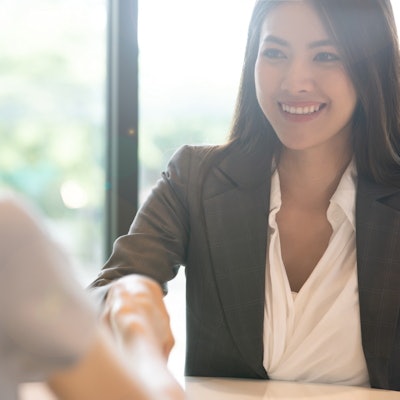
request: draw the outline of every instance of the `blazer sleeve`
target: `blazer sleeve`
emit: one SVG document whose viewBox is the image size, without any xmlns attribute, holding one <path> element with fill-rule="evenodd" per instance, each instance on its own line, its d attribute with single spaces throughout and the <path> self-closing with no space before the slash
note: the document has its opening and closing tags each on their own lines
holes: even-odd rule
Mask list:
<svg viewBox="0 0 400 400">
<path fill-rule="evenodd" d="M 127 235 L 122 236 L 115 241 L 112 253 L 96 280 L 90 285 L 90 289 L 94 289 L 95 297 L 104 298 L 110 283 L 119 278 L 131 274 L 143 274 L 157 281 L 166 289 L 165 283 L 175 277 L 180 266 L 185 264 L 187 244 L 190 233 L 188 203 L 188 184 L 190 176 L 196 176 L 192 163 L 194 147 L 190 146 L 184 146 L 177 151 L 170 160 L 167 168 L 147 199 L 139 210 L 133 222 Z"/>
</svg>

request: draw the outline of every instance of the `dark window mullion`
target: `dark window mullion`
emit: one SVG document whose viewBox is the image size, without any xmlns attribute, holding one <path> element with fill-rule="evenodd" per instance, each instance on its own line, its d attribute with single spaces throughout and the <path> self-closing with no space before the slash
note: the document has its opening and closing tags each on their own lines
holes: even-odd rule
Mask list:
<svg viewBox="0 0 400 400">
<path fill-rule="evenodd" d="M 108 118 L 107 125 L 107 199 L 106 208 L 107 212 L 106 225 L 106 250 L 107 256 L 110 254 L 114 240 L 119 236 L 127 233 L 131 222 L 137 210 L 138 200 L 138 46 L 137 33 L 138 11 L 138 0 L 108 0 L 108 39 L 107 114 Z"/>
</svg>

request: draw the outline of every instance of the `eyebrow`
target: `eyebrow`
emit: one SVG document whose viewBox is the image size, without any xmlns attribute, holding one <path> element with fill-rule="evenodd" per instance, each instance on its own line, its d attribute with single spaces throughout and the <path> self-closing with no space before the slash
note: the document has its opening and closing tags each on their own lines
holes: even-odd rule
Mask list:
<svg viewBox="0 0 400 400">
<path fill-rule="evenodd" d="M 286 47 L 290 47 L 290 46 L 289 42 L 283 39 L 273 35 L 268 35 L 264 38 L 263 42 L 270 42 Z M 312 49 L 314 48 L 326 46 L 334 46 L 334 42 L 332 40 L 328 39 L 325 39 L 316 41 L 310 43 L 308 47 Z"/>
</svg>

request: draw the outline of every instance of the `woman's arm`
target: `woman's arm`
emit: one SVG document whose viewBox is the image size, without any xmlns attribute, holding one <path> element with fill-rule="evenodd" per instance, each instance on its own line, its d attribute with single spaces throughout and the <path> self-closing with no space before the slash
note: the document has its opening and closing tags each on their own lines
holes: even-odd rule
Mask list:
<svg viewBox="0 0 400 400">
<path fill-rule="evenodd" d="M 168 167 L 138 212 L 127 234 L 120 237 L 115 241 L 112 254 L 104 266 L 96 280 L 90 286 L 91 292 L 95 292 L 103 286 L 114 282 L 120 278 L 132 274 L 137 274 L 147 276 L 162 284 L 175 277 L 180 265 L 185 265 L 187 248 L 190 232 L 188 195 L 191 171 L 197 168 L 192 166 L 194 154 L 190 147 L 183 147 L 174 156 L 169 163 Z"/>
<path fill-rule="evenodd" d="M 101 305 L 103 319 L 108 323 L 115 334 L 120 328 L 124 331 L 121 340 L 131 335 L 130 331 L 136 331 L 135 323 L 138 310 L 149 315 L 158 332 L 153 337 L 166 357 L 172 348 L 174 341 L 169 325 L 169 317 L 164 305 L 161 285 L 174 277 L 180 265 L 185 264 L 187 247 L 190 231 L 189 214 L 187 197 L 189 174 L 193 160 L 193 152 L 189 147 L 185 147 L 175 154 L 163 176 L 139 211 L 128 234 L 117 239 L 114 245 L 113 253 L 96 280 L 91 284 L 90 293 Z"/>
</svg>

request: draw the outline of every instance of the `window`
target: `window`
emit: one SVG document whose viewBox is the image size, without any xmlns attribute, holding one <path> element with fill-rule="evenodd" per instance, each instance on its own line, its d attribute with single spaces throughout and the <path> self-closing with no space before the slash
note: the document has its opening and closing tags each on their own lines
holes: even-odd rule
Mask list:
<svg viewBox="0 0 400 400">
<path fill-rule="evenodd" d="M 54 236 L 71 254 L 77 272 L 84 283 L 92 279 L 104 261 L 104 179 L 105 163 L 104 150 L 105 140 L 106 0 L 71 0 L 67 1 L 47 0 L 3 0 L 3 12 L 0 16 L 2 31 L 0 37 L 2 53 L 0 60 L 0 186 L 12 188 L 30 199 L 46 216 Z"/>
<path fill-rule="evenodd" d="M 141 201 L 145 198 L 148 190 L 159 177 L 172 153 L 180 146 L 184 144 L 218 143 L 224 141 L 227 136 L 235 101 L 240 75 L 249 18 L 253 0 L 230 1 L 226 0 L 172 0 L 167 2 L 160 0 L 139 0 L 139 12 L 140 112 L 139 151 Z"/>
</svg>

